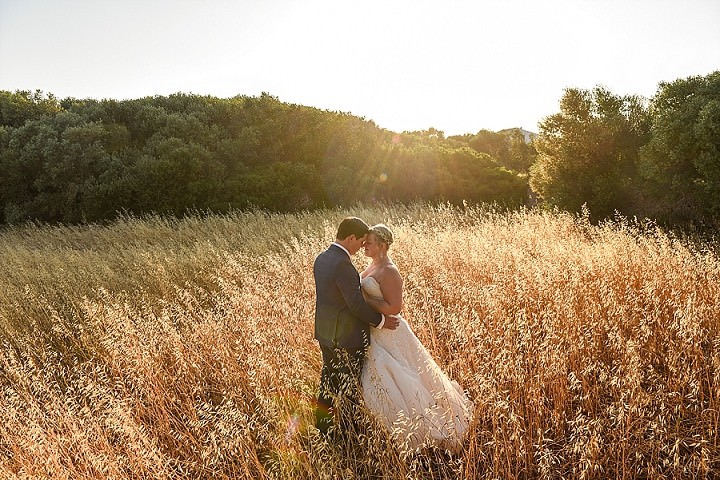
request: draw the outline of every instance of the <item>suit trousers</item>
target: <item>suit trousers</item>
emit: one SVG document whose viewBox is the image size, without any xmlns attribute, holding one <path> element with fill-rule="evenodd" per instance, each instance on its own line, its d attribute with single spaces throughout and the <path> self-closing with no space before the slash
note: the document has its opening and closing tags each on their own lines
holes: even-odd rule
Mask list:
<svg viewBox="0 0 720 480">
<path fill-rule="evenodd" d="M 361 394 L 360 379 L 367 348 L 347 349 L 320 345 L 323 361 L 318 399 L 315 414 L 315 424 L 319 431 L 326 435 L 331 427 L 336 423 L 339 429 L 344 430 L 351 428 L 355 425 L 356 414 L 355 410 L 359 404 Z"/>
</svg>

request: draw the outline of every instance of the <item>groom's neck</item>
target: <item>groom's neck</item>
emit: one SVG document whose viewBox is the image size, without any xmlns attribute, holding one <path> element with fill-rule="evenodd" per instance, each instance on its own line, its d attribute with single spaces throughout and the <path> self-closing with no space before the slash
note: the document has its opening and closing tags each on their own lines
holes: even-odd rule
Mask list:
<svg viewBox="0 0 720 480">
<path fill-rule="evenodd" d="M 350 250 L 350 242 L 343 240 L 336 239 L 335 242 L 337 244 L 341 246 L 347 251 L 349 255 L 351 255 Z"/>
</svg>

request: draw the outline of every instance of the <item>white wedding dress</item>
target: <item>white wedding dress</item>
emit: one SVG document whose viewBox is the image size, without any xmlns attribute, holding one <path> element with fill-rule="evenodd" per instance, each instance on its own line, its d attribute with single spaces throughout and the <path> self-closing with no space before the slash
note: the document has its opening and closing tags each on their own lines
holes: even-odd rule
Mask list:
<svg viewBox="0 0 720 480">
<path fill-rule="evenodd" d="M 371 414 L 386 427 L 401 449 L 406 452 L 416 452 L 424 447 L 433 446 L 456 452 L 460 449 L 464 435 L 468 429 L 474 406 L 459 385 L 444 373 L 412 331 L 406 320 L 399 315 L 400 324 L 396 330 L 371 329 L 371 342 L 363 369 L 361 380 L 364 401 Z M 362 279 L 361 286 L 369 297 L 383 298 L 379 283 L 371 276 Z"/>
</svg>

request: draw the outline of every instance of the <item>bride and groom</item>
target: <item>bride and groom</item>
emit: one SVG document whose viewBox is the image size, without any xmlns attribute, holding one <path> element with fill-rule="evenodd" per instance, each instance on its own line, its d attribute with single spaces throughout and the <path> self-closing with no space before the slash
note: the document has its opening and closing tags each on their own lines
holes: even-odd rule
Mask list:
<svg viewBox="0 0 720 480">
<path fill-rule="evenodd" d="M 316 427 L 325 435 L 334 425 L 336 400 L 340 398 L 352 405 L 357 405 L 361 396 L 372 416 L 386 428 L 397 445 L 404 451 L 417 451 L 424 447 L 433 446 L 457 452 L 468 429 L 473 406 L 460 387 L 442 371 L 412 331 L 406 320 L 401 316 L 403 279 L 388 255 L 388 250 L 393 241 L 393 233 L 383 224 L 370 227 L 358 217 L 347 217 L 339 224 L 335 242 L 315 259 L 313 268 L 316 288 L 315 336 L 320 345 L 323 361 L 315 418 Z M 362 248 L 372 262 L 360 275 L 350 258 Z M 333 427 L 343 429 L 342 424 Z"/>
</svg>

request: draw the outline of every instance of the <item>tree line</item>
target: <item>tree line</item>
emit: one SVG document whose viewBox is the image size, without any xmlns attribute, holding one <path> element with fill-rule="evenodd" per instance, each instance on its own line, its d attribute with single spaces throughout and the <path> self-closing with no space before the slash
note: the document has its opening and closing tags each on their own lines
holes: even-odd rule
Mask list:
<svg viewBox="0 0 720 480">
<path fill-rule="evenodd" d="M 652 219 L 671 224 L 716 222 L 720 213 L 720 71 L 710 74 L 660 83 L 653 99 L 617 95 L 600 86 L 590 90 L 567 88 L 559 102 L 559 111 L 544 118 L 532 143 L 520 129 L 449 136 L 436 129 L 397 133 L 379 127 L 373 122 L 349 114 L 284 103 L 269 94 L 224 99 L 182 93 L 131 100 L 58 99 L 38 91 L 0 91 L 0 223 L 12 224 L 30 220 L 73 223 L 112 219 L 120 212 L 182 215 L 189 210 L 218 212 L 255 208 L 277 211 L 293 211 L 364 202 L 493 202 L 513 208 L 536 201 L 545 206 L 576 212 L 586 209 L 597 220 L 620 214 Z"/>
<path fill-rule="evenodd" d="M 218 212 L 255 208 L 276 211 L 293 211 L 361 202 L 409 202 L 419 200 L 451 202 L 495 202 L 513 207 L 524 203 L 527 195 L 527 168 L 533 161 L 521 161 L 505 151 L 507 164 L 487 152 L 473 148 L 466 139 L 449 139 L 436 129 L 398 134 L 378 127 L 374 122 L 345 113 L 285 103 L 268 94 L 223 99 L 182 93 L 131 100 L 58 99 L 38 91 L 0 91 L 0 222 L 12 224 L 32 220 L 73 223 L 109 220 L 121 212 L 139 215 L 150 213 L 181 215 L 189 210 Z M 516 142 L 512 134 L 507 134 L 508 152 Z"/>
<path fill-rule="evenodd" d="M 566 89 L 560 101 L 560 111 L 545 118 L 540 125 L 540 132 L 533 144 L 537 151 L 537 159 L 530 169 L 530 186 L 547 204 L 571 211 L 579 211 L 585 206 L 595 219 L 607 218 L 618 212 L 626 216 L 649 218 L 668 224 L 693 224 L 717 225 L 720 214 L 720 70 L 705 76 L 697 76 L 660 83 L 654 97 L 648 100 L 635 96 L 618 96 L 600 86 L 590 90 Z"/>
</svg>

